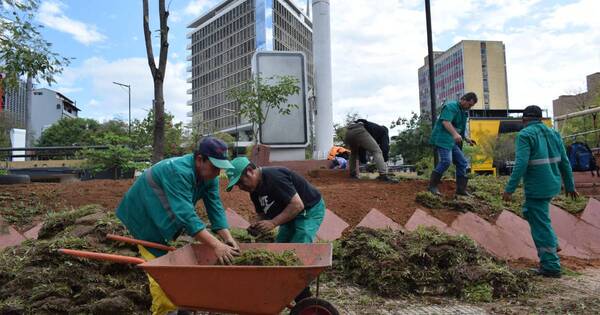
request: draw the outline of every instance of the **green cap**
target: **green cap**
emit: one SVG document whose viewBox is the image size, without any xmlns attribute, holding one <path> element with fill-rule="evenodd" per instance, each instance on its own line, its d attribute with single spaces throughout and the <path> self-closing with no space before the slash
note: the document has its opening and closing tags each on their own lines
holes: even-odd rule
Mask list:
<svg viewBox="0 0 600 315">
<path fill-rule="evenodd" d="M 233 187 L 237 184 L 242 174 L 247 167 L 251 163 L 247 157 L 237 157 L 231 161 L 232 168 L 226 169 L 226 173 L 229 181 L 228 185 L 226 189 L 227 192 L 231 191 Z"/>
<path fill-rule="evenodd" d="M 223 159 L 219 159 L 211 157 L 208 157 L 209 160 L 213 165 L 214 166 L 220 169 L 230 169 L 233 167 L 229 160 Z"/>
</svg>

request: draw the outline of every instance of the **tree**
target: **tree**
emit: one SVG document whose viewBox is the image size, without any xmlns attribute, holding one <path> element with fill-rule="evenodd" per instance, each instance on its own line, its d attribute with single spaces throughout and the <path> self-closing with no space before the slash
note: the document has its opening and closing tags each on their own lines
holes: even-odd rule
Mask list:
<svg viewBox="0 0 600 315">
<path fill-rule="evenodd" d="M 359 112 L 347 112 L 344 119 L 343 123 L 334 123 L 334 145 L 341 146 L 345 146 L 345 137 L 347 130 L 347 126 L 351 123 L 355 121 L 360 118 Z"/>
<path fill-rule="evenodd" d="M 183 145 L 184 139 L 183 135 L 184 133 L 183 122 L 174 123 L 174 116 L 167 112 L 165 115 L 165 140 L 163 146 L 163 154 L 167 157 L 182 155 L 186 149 Z M 152 147 L 153 141 L 153 132 L 155 123 L 153 111 L 149 111 L 147 116 L 142 120 L 135 119 L 132 123 L 131 143 L 132 148 L 140 149 Z"/>
<path fill-rule="evenodd" d="M 47 147 L 48 146 L 62 146 L 85 145 L 94 145 L 95 143 L 94 138 L 99 132 L 101 126 L 95 119 L 76 118 L 63 118 L 43 131 L 37 142 L 37 146 Z"/>
<path fill-rule="evenodd" d="M 253 124 L 253 140 L 255 144 L 258 143 L 258 131 L 266 120 L 271 110 L 276 110 L 283 115 L 289 115 L 293 109 L 298 108 L 297 104 L 286 104 L 289 96 L 300 93 L 299 80 L 292 76 L 272 77 L 263 80 L 260 75 L 253 79 L 246 81 L 242 88 L 235 89 L 231 91 L 229 97 L 240 104 L 239 113 Z M 269 82 L 277 82 L 274 84 L 269 84 Z"/>
<path fill-rule="evenodd" d="M 2 111 L 0 114 L 0 147 L 11 147 L 10 136 L 10 131 L 12 128 L 16 128 L 16 123 L 10 112 Z"/>
<path fill-rule="evenodd" d="M 51 50 L 52 44 L 44 39 L 39 32 L 40 26 L 33 23 L 39 4 L 38 0 L 0 0 L 0 73 L 6 74 L 2 84 L 6 84 L 11 87 L 17 87 L 20 78 L 25 75 L 45 81 L 49 84 L 55 82 L 55 75 L 61 73 L 64 67 L 69 64 L 69 59 L 60 56 Z"/>
<path fill-rule="evenodd" d="M 149 17 L 148 0 L 143 0 L 143 25 L 146 50 L 148 62 L 152 75 L 154 83 L 154 101 L 153 108 L 155 117 L 153 129 L 153 147 L 152 162 L 156 163 L 164 158 L 165 130 L 164 96 L 163 89 L 168 51 L 169 44 L 168 37 L 169 28 L 167 24 L 169 13 L 165 6 L 165 0 L 159 0 L 160 42 L 160 47 L 158 67 L 156 67 L 152 45 L 151 33 L 149 25 Z"/>
<path fill-rule="evenodd" d="M 419 115 L 413 112 L 411 118 L 399 118 L 390 126 L 390 130 L 397 127 L 403 128 L 397 136 L 393 136 L 390 151 L 390 156 L 402 155 L 405 164 L 414 164 L 426 157 L 431 156 L 432 152 L 431 146 L 429 144 L 429 139 L 431 135 L 431 121 L 429 116 L 425 115 Z"/>
</svg>

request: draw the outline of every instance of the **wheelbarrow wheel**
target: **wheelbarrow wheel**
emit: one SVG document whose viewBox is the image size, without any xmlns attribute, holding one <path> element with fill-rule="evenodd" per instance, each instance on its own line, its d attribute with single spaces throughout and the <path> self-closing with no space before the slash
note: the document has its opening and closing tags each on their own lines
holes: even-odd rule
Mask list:
<svg viewBox="0 0 600 315">
<path fill-rule="evenodd" d="M 332 304 L 325 300 L 317 298 L 307 298 L 302 300 L 295 305 L 290 312 L 290 315 L 339 315 L 339 313 L 335 307 Z"/>
</svg>

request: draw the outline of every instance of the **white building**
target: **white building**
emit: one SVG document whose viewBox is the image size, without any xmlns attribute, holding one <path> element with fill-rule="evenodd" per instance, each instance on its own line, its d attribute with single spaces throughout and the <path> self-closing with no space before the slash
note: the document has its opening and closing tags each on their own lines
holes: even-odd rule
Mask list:
<svg viewBox="0 0 600 315">
<path fill-rule="evenodd" d="M 32 112 L 31 116 L 33 139 L 38 139 L 44 130 L 62 118 L 67 117 L 76 118 L 80 109 L 76 107 L 75 103 L 61 93 L 45 88 L 33 90 L 32 107 Z"/>
</svg>

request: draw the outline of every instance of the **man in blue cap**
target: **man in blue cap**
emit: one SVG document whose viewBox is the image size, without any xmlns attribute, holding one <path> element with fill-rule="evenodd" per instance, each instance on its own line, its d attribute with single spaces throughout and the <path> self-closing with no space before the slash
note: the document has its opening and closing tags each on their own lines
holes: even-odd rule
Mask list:
<svg viewBox="0 0 600 315">
<path fill-rule="evenodd" d="M 230 233 L 224 209 L 219 194 L 219 174 L 221 169 L 228 169 L 233 167 L 227 157 L 227 145 L 221 140 L 211 137 L 206 137 L 199 142 L 193 154 L 163 160 L 145 171 L 135 182 L 123 198 L 116 211 L 117 216 L 127 228 L 134 238 L 164 244 L 176 239 L 183 231 L 197 240 L 211 247 L 220 263 L 228 265 L 239 252 L 237 244 Z M 153 299 L 152 314 L 165 314 L 175 308 L 151 277 L 150 284 Z M 196 212 L 195 204 L 202 198 L 213 231 L 217 233 L 224 241 L 223 243 L 206 230 L 206 226 Z M 167 253 L 163 251 L 139 246 L 140 253 L 147 261 Z"/>
<path fill-rule="evenodd" d="M 566 194 L 574 199 L 578 197 L 575 187 L 571 168 L 562 139 L 559 133 L 543 124 L 542 120 L 542 110 L 538 106 L 532 105 L 524 109 L 522 120 L 525 127 L 518 134 L 516 141 L 516 151 L 515 164 L 510 179 L 505 188 L 503 195 L 504 200 L 511 200 L 513 194 L 522 178 L 524 183 L 525 199 L 523 207 L 523 214 L 530 226 L 532 235 L 540 261 L 540 268 L 535 270 L 536 274 L 547 277 L 561 277 L 561 268 L 558 253 L 558 245 L 557 238 L 551 224 L 549 212 L 549 205 L 553 197 L 559 194 L 561 190 L 561 177 L 564 182 Z"/>
<path fill-rule="evenodd" d="M 226 170 L 229 181 L 226 191 L 230 191 L 236 185 L 242 190 L 250 193 L 250 197 L 260 219 L 249 227 L 250 232 L 267 233 L 278 227 L 279 231 L 275 242 L 284 243 L 312 243 L 315 239 L 325 214 L 325 204 L 320 192 L 305 179 L 289 169 L 282 167 L 262 167 L 258 168 L 245 157 L 238 157 L 231 161 L 234 167 Z M 308 287 L 296 298 L 297 302 L 311 295 Z"/>
</svg>

